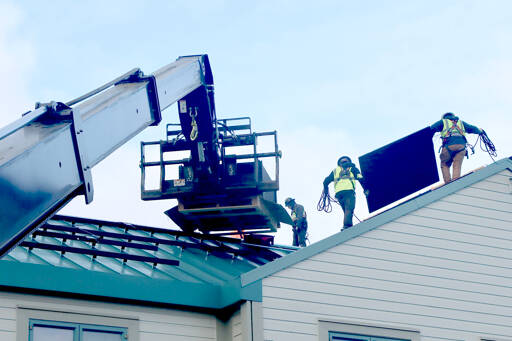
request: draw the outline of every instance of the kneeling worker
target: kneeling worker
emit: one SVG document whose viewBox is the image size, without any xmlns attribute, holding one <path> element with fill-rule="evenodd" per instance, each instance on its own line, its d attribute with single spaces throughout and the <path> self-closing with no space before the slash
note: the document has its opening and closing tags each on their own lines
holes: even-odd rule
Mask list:
<svg viewBox="0 0 512 341">
<path fill-rule="evenodd" d="M 291 216 L 293 223 L 293 246 L 306 247 L 307 220 L 307 216 L 303 206 L 295 202 L 295 199 L 291 198 L 287 198 L 285 201 L 285 206 L 291 210 Z"/>
<path fill-rule="evenodd" d="M 355 200 L 355 191 L 356 185 L 355 180 L 358 180 L 361 184 L 364 190 L 365 195 L 368 195 L 368 190 L 365 189 L 363 178 L 359 170 L 352 162 L 348 156 L 343 156 L 338 159 L 337 167 L 323 180 L 324 192 L 328 194 L 328 185 L 332 182 L 334 182 L 335 197 L 342 208 L 344 213 L 343 228 L 344 229 L 354 226 L 352 221 L 355 207 L 356 198 Z"/>
</svg>

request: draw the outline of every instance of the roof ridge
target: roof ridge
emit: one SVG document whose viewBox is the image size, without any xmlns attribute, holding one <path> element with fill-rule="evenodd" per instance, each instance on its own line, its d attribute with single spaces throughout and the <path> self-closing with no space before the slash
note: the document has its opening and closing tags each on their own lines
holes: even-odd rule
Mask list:
<svg viewBox="0 0 512 341">
<path fill-rule="evenodd" d="M 249 285 L 297 263 L 363 234 L 404 215 L 408 214 L 433 202 L 480 181 L 501 171 L 507 169 L 512 170 L 512 157 L 499 160 L 481 169 L 467 175 L 457 180 L 405 202 L 358 224 L 348 230 L 339 232 L 333 235 L 306 247 L 247 272 L 240 275 L 242 286 Z"/>
</svg>

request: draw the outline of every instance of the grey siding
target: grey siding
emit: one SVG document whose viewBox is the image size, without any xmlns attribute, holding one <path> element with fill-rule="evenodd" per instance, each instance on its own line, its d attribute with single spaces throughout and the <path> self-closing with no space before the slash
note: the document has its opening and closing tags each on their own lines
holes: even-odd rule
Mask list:
<svg viewBox="0 0 512 341">
<path fill-rule="evenodd" d="M 386 324 L 420 330 L 422 340 L 477 340 L 481 337 L 500 339 L 512 339 L 512 197 L 510 183 L 511 172 L 506 170 L 482 181 L 389 223 L 283 270 L 263 280 L 263 318 L 265 340 L 318 340 L 318 319 L 335 320 L 349 320 L 371 324 Z"/>
<path fill-rule="evenodd" d="M 0 296 L 0 341 L 15 341 L 17 332 L 17 307 L 46 310 L 51 314 L 51 311 L 75 313 L 79 314 L 123 318 L 137 319 L 139 323 L 138 341 L 155 341 L 172 340 L 195 341 L 216 340 L 216 318 L 210 315 L 177 310 L 141 307 L 132 305 L 124 305 L 66 299 L 17 294 L 2 292 Z"/>
<path fill-rule="evenodd" d="M 239 309 L 232 317 L 230 321 L 230 322 L 232 326 L 232 332 L 231 336 L 233 341 L 242 341 L 243 339 L 242 330 L 241 313 Z"/>
</svg>

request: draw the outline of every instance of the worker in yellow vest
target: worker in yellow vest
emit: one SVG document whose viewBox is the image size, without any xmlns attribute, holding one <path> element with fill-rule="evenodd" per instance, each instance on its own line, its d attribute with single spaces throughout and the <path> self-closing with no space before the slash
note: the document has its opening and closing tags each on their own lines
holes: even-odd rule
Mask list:
<svg viewBox="0 0 512 341">
<path fill-rule="evenodd" d="M 293 223 L 293 246 L 306 247 L 307 231 L 307 216 L 304 207 L 301 205 L 296 203 L 295 199 L 288 197 L 285 201 L 285 206 L 291 210 L 291 216 Z"/>
<path fill-rule="evenodd" d="M 462 164 L 464 156 L 467 154 L 466 146 L 467 142 L 466 135 L 468 133 L 481 134 L 482 130 L 479 128 L 463 121 L 453 114 L 449 112 L 444 114 L 441 120 L 438 121 L 431 126 L 431 130 L 435 132 L 441 132 L 442 144 L 440 155 L 441 170 L 445 184 L 460 177 Z M 453 176 L 450 175 L 450 167 L 453 162 Z"/>
<path fill-rule="evenodd" d="M 324 192 L 328 194 L 328 185 L 332 182 L 334 182 L 335 197 L 342 208 L 344 213 L 343 230 L 353 226 L 352 218 L 353 218 L 356 200 L 355 196 L 356 180 L 360 182 L 367 196 L 369 191 L 365 189 L 363 177 L 358 169 L 352 162 L 348 156 L 343 156 L 338 159 L 337 167 L 323 180 Z"/>
</svg>

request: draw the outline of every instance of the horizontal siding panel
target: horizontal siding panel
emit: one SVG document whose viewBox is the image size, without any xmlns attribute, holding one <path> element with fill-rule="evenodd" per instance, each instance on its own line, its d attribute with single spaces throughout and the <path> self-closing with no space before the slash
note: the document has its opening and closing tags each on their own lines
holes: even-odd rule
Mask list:
<svg viewBox="0 0 512 341">
<path fill-rule="evenodd" d="M 442 201 L 456 203 L 469 206 L 470 207 L 487 208 L 491 208 L 494 210 L 505 212 L 512 214 L 512 203 L 497 201 L 489 199 L 477 198 L 465 195 L 458 193 L 445 197 Z"/>
<path fill-rule="evenodd" d="M 139 321 L 139 330 L 142 332 L 147 332 L 159 334 L 170 334 L 184 335 L 205 338 L 209 338 L 214 337 L 216 332 L 215 328 L 207 327 L 183 325 L 171 323 L 157 323 L 153 322 Z"/>
<path fill-rule="evenodd" d="M 396 234 L 392 234 L 386 231 L 379 231 L 381 235 L 376 237 L 376 234 L 372 234 L 370 238 L 364 235 L 345 243 L 340 247 L 334 249 L 333 254 L 339 250 L 343 252 L 365 253 L 365 249 L 391 250 L 389 252 L 394 252 L 407 255 L 421 255 L 427 257 L 451 260 L 464 263 L 481 264 L 484 272 L 486 268 L 491 273 L 495 271 L 503 276 L 507 274 L 512 277 L 512 249 L 508 250 L 504 249 L 494 249 L 477 245 L 450 241 L 437 238 L 432 238 L 402 234 L 396 237 Z M 488 255 L 491 250 L 494 255 L 492 256 Z M 390 234 L 395 236 L 394 240 Z M 420 244 L 423 240 L 424 245 Z"/>
<path fill-rule="evenodd" d="M 318 323 L 312 322 L 306 322 L 298 323 L 294 321 L 275 319 L 266 318 L 264 322 L 264 328 L 266 329 L 279 331 L 296 334 L 309 335 L 313 337 L 317 337 L 318 333 Z"/>
<path fill-rule="evenodd" d="M 140 333 L 139 336 L 139 340 L 142 341 L 171 341 L 169 340 L 176 341 L 206 341 L 215 340 L 215 338 L 207 338 L 193 337 L 185 335 L 167 334 L 145 333 Z"/>
<path fill-rule="evenodd" d="M 464 281 L 473 281 L 492 285 L 498 283 L 506 285 L 510 287 L 512 283 L 512 278 L 508 269 L 502 269 L 503 277 L 496 273 L 490 274 L 486 273 L 486 267 L 478 264 L 456 262 L 454 261 L 407 254 L 402 254 L 391 251 L 368 249 L 364 250 L 364 255 L 354 254 L 349 253 L 354 250 L 348 245 L 343 250 L 347 253 L 341 253 L 325 252 L 314 256 L 310 259 L 321 262 L 351 264 L 365 266 L 373 266 L 378 268 L 430 275 L 456 279 Z"/>
<path fill-rule="evenodd" d="M 0 330 L 7 331 L 11 331 L 15 332 L 16 330 L 16 319 L 0 319 Z"/>
<path fill-rule="evenodd" d="M 324 315 L 332 316 L 339 320 L 346 319 L 358 321 L 373 320 L 396 325 L 402 325 L 407 324 L 413 326 L 435 328 L 464 332 L 479 333 L 492 330 L 494 332 L 485 334 L 497 336 L 508 336 L 512 335 L 512 328 L 510 325 L 506 326 L 499 326 L 492 324 L 488 324 L 483 321 L 469 321 L 453 316 L 445 317 L 441 317 L 437 314 L 431 315 L 424 315 L 409 311 L 395 311 L 388 309 L 380 309 L 357 306 L 339 305 L 305 301 L 302 299 L 286 300 L 279 298 L 265 297 L 263 301 L 263 307 L 268 308 L 281 309 L 284 317 L 288 311 L 293 311 L 309 313 L 319 316 Z"/>
<path fill-rule="evenodd" d="M 446 208 L 440 208 L 425 207 L 414 211 L 414 215 L 428 218 L 433 217 L 439 219 L 450 221 L 459 222 L 464 224 L 468 224 L 468 230 L 471 230 L 473 226 L 485 227 L 491 229 L 496 229 L 502 233 L 512 231 L 512 224 L 508 221 L 504 221 L 491 218 L 483 217 L 471 214 L 468 212 L 455 212 L 451 210 L 447 210 Z"/>
<path fill-rule="evenodd" d="M 286 332 L 275 330 L 269 330 L 265 328 L 264 335 L 264 340 L 267 341 L 313 341 L 311 340 L 317 341 L 319 337 L 306 334 L 302 334 Z"/>
<path fill-rule="evenodd" d="M 345 292 L 341 294 L 314 292 L 309 292 L 279 288 L 264 287 L 264 300 L 270 298 L 286 300 L 294 306 L 296 302 L 300 301 L 305 302 L 313 302 L 330 306 L 339 306 L 354 307 L 372 310 L 395 312 L 404 312 L 421 316 L 428 318 L 432 317 L 448 319 L 462 319 L 468 322 L 475 323 L 482 323 L 490 325 L 497 328 L 505 327 L 509 328 L 512 318 L 508 316 L 491 315 L 484 313 L 472 311 L 459 310 L 447 307 L 437 306 L 433 304 L 423 304 L 418 298 L 418 302 L 400 302 L 396 296 L 388 293 L 386 298 L 381 294 L 377 296 L 364 295 L 364 290 L 351 288 Z"/>
<path fill-rule="evenodd" d="M 488 241 L 491 246 L 493 242 L 499 243 L 500 239 L 509 242 L 512 240 L 512 236 L 508 238 L 508 230 L 468 223 L 466 223 L 456 220 L 450 220 L 451 216 L 443 216 L 433 217 L 425 215 L 426 210 L 417 211 L 394 222 L 386 224 L 378 229 L 385 229 L 396 224 L 402 224 L 408 226 L 412 229 L 419 227 L 427 227 L 433 229 L 434 233 L 439 233 L 436 231 L 451 231 L 462 234 L 466 234 L 469 236 L 477 236 L 483 241 Z M 505 244 L 503 247 L 507 248 L 509 244 Z"/>
<path fill-rule="evenodd" d="M 372 234 L 367 234 L 351 240 L 344 244 L 364 246 L 365 245 L 383 242 L 396 244 L 395 246 L 402 250 L 409 244 L 407 248 L 414 247 L 419 251 L 425 248 L 437 250 L 438 254 L 443 253 L 443 257 L 451 257 L 460 260 L 460 256 L 469 257 L 473 256 L 480 263 L 492 265 L 497 261 L 500 262 L 499 266 L 504 266 L 503 260 L 512 260 L 512 241 L 505 241 L 501 247 L 481 244 L 479 238 L 465 235 L 457 241 L 456 237 L 449 238 L 450 231 L 435 233 L 437 231 L 424 231 L 420 234 L 415 233 L 416 229 L 405 228 L 400 233 L 385 228 L 372 231 Z"/>
<path fill-rule="evenodd" d="M 185 325 L 191 327 L 203 327 L 216 328 L 216 321 L 214 317 L 208 315 L 196 313 L 192 313 L 184 311 L 174 310 L 163 310 L 158 313 L 151 313 L 143 312 L 138 314 L 140 321 L 151 323 L 171 323 L 181 325 Z M 137 314 L 137 312 L 135 311 L 132 313 Z"/>
<path fill-rule="evenodd" d="M 437 286 L 431 285 L 424 280 L 415 283 L 410 280 L 417 280 L 419 277 L 409 278 L 403 278 L 396 276 L 388 276 L 388 278 L 379 278 L 375 271 L 364 273 L 358 272 L 357 275 L 347 267 L 348 272 L 333 274 L 335 273 L 316 272 L 313 274 L 307 270 L 295 268 L 293 272 L 288 272 L 286 277 L 278 275 L 265 279 L 265 284 L 272 286 L 284 286 L 282 279 L 296 279 L 300 281 L 306 281 L 305 278 L 314 283 L 331 283 L 343 285 L 360 287 L 365 286 L 372 289 L 380 289 L 386 291 L 390 290 L 399 292 L 415 294 L 422 296 L 433 296 L 471 302 L 475 302 L 503 307 L 510 311 L 512 307 L 512 291 L 509 291 L 509 297 L 499 296 L 486 292 L 481 292 L 462 290 L 459 282 L 451 283 L 451 289 L 447 286 Z"/>
<path fill-rule="evenodd" d="M 485 199 L 497 202 L 512 203 L 512 195 L 509 193 L 500 193 L 492 191 L 485 189 L 478 188 L 471 186 L 461 190 L 456 193 L 460 195 L 465 195 L 469 197 L 473 197 L 478 198 Z"/>
<path fill-rule="evenodd" d="M 504 183 L 508 184 L 508 180 L 511 176 L 512 178 L 512 172 L 509 170 L 507 169 L 487 178 L 488 181 L 491 181 L 500 183 Z"/>
<path fill-rule="evenodd" d="M 482 231 L 476 231 L 473 229 L 468 229 L 466 224 L 465 229 L 459 229 L 465 225 L 454 222 L 442 222 L 442 227 L 439 220 L 423 217 L 409 216 L 407 223 L 403 222 L 395 222 L 387 224 L 380 228 L 373 230 L 371 234 L 365 234 L 365 236 L 378 237 L 390 232 L 390 237 L 402 241 L 403 235 L 410 235 L 420 239 L 425 238 L 424 243 L 431 244 L 427 241 L 434 239 L 448 243 L 454 242 L 469 247 L 468 251 L 478 252 L 471 246 L 482 247 L 482 251 L 486 251 L 490 256 L 495 255 L 498 249 L 512 250 L 512 234 L 508 239 L 506 236 L 498 237 L 501 233 L 497 233 L 496 237 L 489 236 L 486 232 L 492 232 L 496 230 L 481 228 Z"/>
<path fill-rule="evenodd" d="M 0 307 L 0 319 L 8 319 L 15 320 L 16 318 L 16 308 L 14 307 Z M 0 304 L 3 303 L 0 297 Z"/>
<path fill-rule="evenodd" d="M 487 208 L 483 208 L 472 206 L 465 205 L 460 203 L 450 202 L 444 200 L 440 200 L 435 202 L 428 205 L 428 207 L 445 211 L 466 214 L 472 216 L 476 216 L 496 220 L 500 220 L 510 222 L 512 222 L 512 214 L 509 212 L 498 211 L 491 207 Z"/>
<path fill-rule="evenodd" d="M 510 194 L 509 185 L 502 180 L 500 182 L 500 178 L 495 178 L 496 182 L 488 180 L 485 180 L 472 185 L 471 187 L 476 188 L 497 192 L 497 193 Z"/>
<path fill-rule="evenodd" d="M 7 331 L 0 330 L 0 340 L 5 341 L 16 341 L 16 334 L 15 332 Z"/>
<path fill-rule="evenodd" d="M 512 298 L 512 287 L 506 283 L 491 285 L 474 281 L 470 276 L 470 280 L 462 280 L 461 278 L 443 277 L 435 271 L 428 273 L 412 272 L 390 263 L 383 263 L 379 267 L 372 264 L 367 265 L 357 262 L 349 264 L 340 262 L 334 263 L 328 263 L 310 260 L 306 260 L 290 268 L 278 273 L 281 276 L 289 277 L 288 273 L 293 273 L 295 268 L 311 271 L 307 278 L 316 276 L 317 272 L 332 273 L 346 273 L 356 276 L 385 279 L 391 279 L 399 282 L 424 284 L 436 287 L 444 287 L 449 289 L 464 290 L 472 292 L 487 293 L 499 297 Z"/>
<path fill-rule="evenodd" d="M 368 279 L 354 278 L 348 274 L 344 276 L 340 274 L 336 277 L 339 281 L 330 283 L 318 281 L 322 276 L 319 274 L 312 277 L 315 279 L 307 280 L 300 278 L 296 278 L 274 277 L 266 280 L 263 295 L 272 297 L 271 288 L 288 288 L 299 291 L 303 291 L 305 297 L 310 292 L 316 292 L 328 294 L 336 294 L 363 297 L 380 297 L 387 300 L 394 300 L 398 302 L 407 302 L 453 309 L 480 312 L 492 315 L 508 316 L 512 319 L 512 298 L 507 300 L 501 299 L 494 297 L 493 303 L 489 303 L 488 296 L 450 290 L 433 288 L 426 288 L 419 285 L 414 285 L 397 283 L 393 283 Z"/>
</svg>

